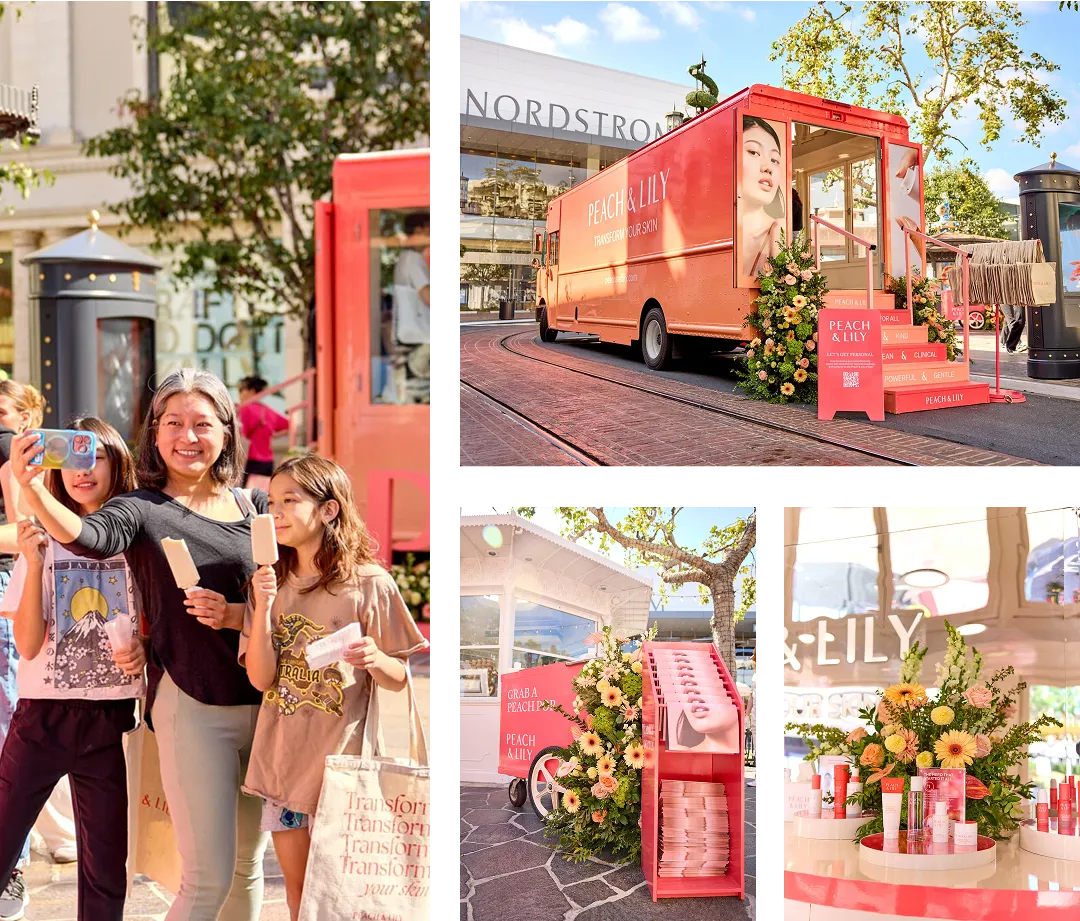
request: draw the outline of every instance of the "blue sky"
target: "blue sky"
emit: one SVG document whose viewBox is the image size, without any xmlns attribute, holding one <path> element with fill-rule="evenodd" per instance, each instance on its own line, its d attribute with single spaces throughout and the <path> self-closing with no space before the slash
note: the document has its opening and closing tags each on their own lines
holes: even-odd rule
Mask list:
<svg viewBox="0 0 1080 921">
<path fill-rule="evenodd" d="M 750 507 L 744 508 L 683 508 L 676 520 L 676 539 L 685 549 L 696 550 L 713 525 L 723 527 L 731 524 L 738 518 L 745 518 L 754 510 Z M 540 526 L 557 534 L 562 532 L 562 522 L 552 508 L 538 507 L 532 521 Z M 668 606 L 674 609 L 692 609 L 700 606 L 696 586 L 680 586 L 678 601 L 670 600 Z M 461 507 L 461 515 L 506 514 L 510 509 L 475 505 Z M 609 520 L 616 525 L 625 515 L 629 508 L 607 506 L 605 510 Z M 624 563 L 624 551 L 616 544 L 610 551 L 610 559 L 620 564 Z M 585 541 L 584 545 L 597 549 L 599 541 Z M 658 600 L 654 592 L 654 604 Z M 654 585 L 660 580 L 654 579 Z"/>
<path fill-rule="evenodd" d="M 461 30 L 464 34 L 675 82 L 692 82 L 685 69 L 703 53 L 709 63 L 705 71 L 718 83 L 722 97 L 754 83 L 781 85 L 781 63 L 767 60 L 771 43 L 807 12 L 811 2 L 600 2 L 488 2 L 484 0 L 465 0 L 461 6 Z M 1016 186 L 1011 177 L 1017 172 L 1047 161 L 1054 150 L 1063 162 L 1080 169 L 1080 60 L 1075 55 L 1075 32 L 1080 23 L 1080 13 L 1058 10 L 1058 0 L 1030 0 L 1019 4 L 1027 22 L 1020 31 L 1019 44 L 1027 53 L 1038 52 L 1062 68 L 1044 79 L 1068 104 L 1065 124 L 1046 128 L 1040 147 L 1014 142 L 1020 134 L 1007 120 L 1000 140 L 988 151 L 978 142 L 982 132 L 972 114 L 963 113 L 955 131 L 997 195 L 1015 200 Z M 956 159 L 965 151 L 955 143 Z"/>
</svg>

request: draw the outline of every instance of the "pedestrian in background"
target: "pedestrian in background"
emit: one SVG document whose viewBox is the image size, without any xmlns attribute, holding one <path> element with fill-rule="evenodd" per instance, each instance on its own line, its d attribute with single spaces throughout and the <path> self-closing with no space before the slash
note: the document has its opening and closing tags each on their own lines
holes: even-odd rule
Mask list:
<svg viewBox="0 0 1080 921">
<path fill-rule="evenodd" d="M 250 376 L 242 379 L 239 384 L 240 405 L 238 412 L 242 435 L 250 441 L 245 470 L 245 487 L 267 489 L 274 465 L 272 440 L 275 435 L 288 429 L 289 423 L 287 417 L 261 402 L 261 395 L 268 385 L 266 380 L 258 376 Z"/>
</svg>

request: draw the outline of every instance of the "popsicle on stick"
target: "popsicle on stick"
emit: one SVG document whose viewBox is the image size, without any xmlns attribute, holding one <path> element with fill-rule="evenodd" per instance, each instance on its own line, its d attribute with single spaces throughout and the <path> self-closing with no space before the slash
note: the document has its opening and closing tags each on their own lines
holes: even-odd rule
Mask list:
<svg viewBox="0 0 1080 921">
<path fill-rule="evenodd" d="M 251 537 L 252 557 L 257 566 L 274 565 L 278 560 L 278 547 L 272 514 L 260 514 L 253 517 L 251 529 Z"/>
<path fill-rule="evenodd" d="M 162 538 L 161 544 L 178 587 L 185 591 L 198 585 L 199 581 L 199 574 L 184 539 Z"/>
</svg>

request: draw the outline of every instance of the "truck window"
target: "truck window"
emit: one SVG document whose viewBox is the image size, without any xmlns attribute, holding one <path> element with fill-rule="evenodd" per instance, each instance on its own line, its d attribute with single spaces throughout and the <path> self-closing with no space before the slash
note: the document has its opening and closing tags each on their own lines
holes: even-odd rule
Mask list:
<svg viewBox="0 0 1080 921">
<path fill-rule="evenodd" d="M 549 240 L 549 265 L 557 266 L 559 257 L 559 231 L 551 233 Z"/>
</svg>

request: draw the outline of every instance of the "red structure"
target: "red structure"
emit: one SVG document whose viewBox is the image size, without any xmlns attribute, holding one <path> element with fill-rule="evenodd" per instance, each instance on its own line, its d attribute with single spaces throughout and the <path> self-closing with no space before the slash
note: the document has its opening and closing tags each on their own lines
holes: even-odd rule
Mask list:
<svg viewBox="0 0 1080 921">
<path fill-rule="evenodd" d="M 653 898 L 735 896 L 745 898 L 744 854 L 744 712 L 737 688 L 714 646 L 695 643 L 672 643 L 652 642 L 643 646 L 643 688 L 642 737 L 646 752 L 642 781 L 642 868 Z M 726 871 L 723 875 L 701 876 L 664 876 L 660 874 L 661 846 L 661 792 L 665 781 L 684 781 L 724 785 L 727 804 L 729 853 Z M 710 744 L 706 739 L 693 750 L 676 750 L 677 689 L 669 674 L 662 670 L 657 652 L 662 650 L 702 652 L 707 649 L 715 677 L 736 712 L 735 726 L 727 726 L 717 736 L 721 744 Z M 700 681 L 708 680 L 711 676 L 701 676 Z"/>
<path fill-rule="evenodd" d="M 335 458 L 350 474 L 361 513 L 379 544 L 380 561 L 388 565 L 392 550 L 426 551 L 429 547 L 429 406 L 426 402 L 396 403 L 388 400 L 380 379 L 394 359 L 388 305 L 392 297 L 394 261 L 405 248 L 425 249 L 427 237 L 402 236 L 403 221 L 411 215 L 428 214 L 430 198 L 428 150 L 404 150 L 342 156 L 333 168 L 333 201 L 316 203 L 316 245 L 314 445 L 320 453 Z"/>
</svg>

